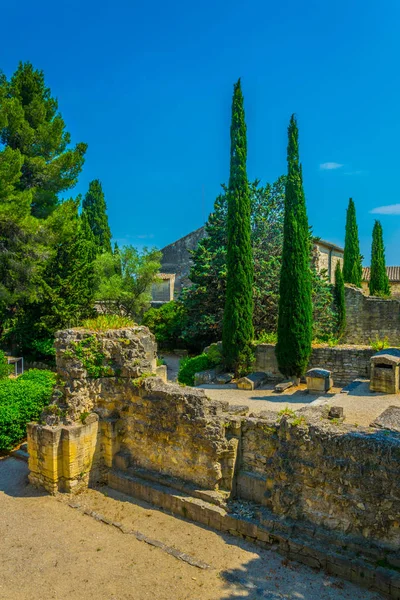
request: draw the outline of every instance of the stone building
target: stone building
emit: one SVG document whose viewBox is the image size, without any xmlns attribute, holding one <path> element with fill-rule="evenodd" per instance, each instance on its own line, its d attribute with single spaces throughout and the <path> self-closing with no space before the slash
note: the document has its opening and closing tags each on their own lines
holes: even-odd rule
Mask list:
<svg viewBox="0 0 400 600">
<path fill-rule="evenodd" d="M 206 236 L 206 231 L 204 226 L 198 229 L 161 249 L 162 256 L 161 263 L 161 271 L 160 278 L 163 280 L 153 285 L 152 294 L 152 305 L 156 306 L 177 298 L 178 298 L 183 287 L 190 285 L 189 274 L 192 262 L 191 259 L 190 251 L 195 249 L 200 240 Z M 343 248 L 329 242 L 316 238 L 314 248 L 314 259 L 319 272 L 325 271 L 331 282 L 334 283 L 334 275 L 336 264 L 339 261 L 343 266 Z"/>
<path fill-rule="evenodd" d="M 391 292 L 392 296 L 400 298 L 400 266 L 387 266 L 386 269 L 389 280 Z M 362 284 L 362 288 L 365 293 L 369 294 L 370 268 L 371 267 L 363 267 Z"/>
<path fill-rule="evenodd" d="M 343 263 L 344 249 L 330 242 L 320 239 L 316 239 L 314 243 L 314 254 L 316 261 L 317 268 L 319 272 L 325 271 L 331 283 L 334 283 L 335 277 L 335 271 L 338 261 L 343 269 Z"/>
</svg>

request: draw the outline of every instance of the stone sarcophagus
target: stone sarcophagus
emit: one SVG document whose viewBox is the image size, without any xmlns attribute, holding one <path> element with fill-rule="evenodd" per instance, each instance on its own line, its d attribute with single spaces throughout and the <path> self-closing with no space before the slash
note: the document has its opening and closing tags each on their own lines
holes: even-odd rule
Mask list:
<svg viewBox="0 0 400 600">
<path fill-rule="evenodd" d="M 370 390 L 376 392 L 390 393 L 395 394 L 399 392 L 400 362 L 400 349 L 392 348 L 383 350 L 371 357 L 371 369 Z"/>
<path fill-rule="evenodd" d="M 306 374 L 307 388 L 310 393 L 324 393 L 328 391 L 333 385 L 333 381 L 331 371 L 325 369 L 319 368 L 314 368 L 309 370 Z"/>
</svg>

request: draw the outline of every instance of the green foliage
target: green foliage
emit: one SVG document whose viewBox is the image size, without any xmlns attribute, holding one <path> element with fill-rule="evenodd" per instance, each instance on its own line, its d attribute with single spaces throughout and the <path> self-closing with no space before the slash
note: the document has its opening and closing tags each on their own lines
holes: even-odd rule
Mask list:
<svg viewBox="0 0 400 600">
<path fill-rule="evenodd" d="M 0 350 L 0 380 L 4 379 L 8 377 L 12 371 L 12 366 L 8 364 L 7 358 L 3 351 Z"/>
<path fill-rule="evenodd" d="M 185 311 L 182 304 L 176 301 L 172 301 L 162 305 L 158 308 L 150 308 L 143 316 L 142 324 L 148 327 L 155 336 L 159 347 L 165 349 L 174 349 L 183 346 L 182 335 L 182 331 L 185 319 Z"/>
<path fill-rule="evenodd" d="M 344 282 L 352 284 L 361 287 L 362 273 L 362 257 L 360 253 L 358 232 L 358 228 L 356 218 L 356 213 L 354 201 L 350 197 L 346 217 L 346 225 L 345 242 L 344 255 L 343 274 Z"/>
<path fill-rule="evenodd" d="M 63 328 L 79 325 L 80 321 L 93 315 L 94 295 L 94 279 L 93 248 L 91 242 L 85 238 L 81 221 L 78 215 L 78 203 L 74 201 L 67 201 L 52 214 L 47 223 L 50 233 L 56 228 L 57 235 L 52 249 L 43 266 L 38 284 L 41 290 L 40 296 L 34 300 L 20 298 L 17 306 L 14 310 L 12 319 L 9 320 L 6 337 L 19 347 L 20 351 L 32 356 L 37 355 L 38 345 L 53 337 L 56 331 Z"/>
<path fill-rule="evenodd" d="M 214 364 L 218 364 L 223 363 L 223 360 L 222 347 L 221 343 L 213 343 L 204 350 L 204 352 Z"/>
<path fill-rule="evenodd" d="M 81 326 L 84 328 L 89 329 L 95 331 L 105 331 L 111 329 L 117 329 L 134 326 L 136 324 L 129 318 L 124 316 L 112 314 L 103 314 L 91 319 L 86 319 L 82 321 Z"/>
<path fill-rule="evenodd" d="M 7 379 L 0 382 L 0 452 L 9 451 L 26 436 L 26 426 L 28 422 L 38 419 L 43 409 L 50 401 L 56 380 L 56 375 L 49 371 L 30 370 L 25 373 L 16 379 Z"/>
<path fill-rule="evenodd" d="M 55 363 L 55 359 L 56 351 L 54 345 L 54 338 L 47 338 L 39 340 L 32 340 L 31 348 L 32 352 L 32 357 L 36 360 L 49 360 Z"/>
<path fill-rule="evenodd" d="M 84 198 L 82 204 L 82 216 L 87 219 L 87 222 L 93 234 L 97 252 L 112 252 L 111 243 L 111 232 L 108 222 L 106 202 L 100 181 L 97 179 L 90 182 L 89 189 Z"/>
<path fill-rule="evenodd" d="M 298 131 L 296 118 L 293 114 L 288 129 L 288 149 L 287 153 L 288 167 L 285 195 L 284 240 L 283 244 L 278 325 L 278 342 L 276 348 L 276 354 L 280 371 L 287 377 L 300 377 L 306 369 L 311 352 L 312 332 L 312 309 L 311 286 L 310 257 L 310 239 L 304 192 L 303 187 L 301 165 L 299 161 Z"/>
<path fill-rule="evenodd" d="M 151 299 L 151 285 L 157 281 L 157 276 L 160 270 L 161 253 L 154 248 L 150 249 L 145 248 L 140 252 L 132 246 L 125 246 L 117 253 L 104 253 L 99 255 L 95 262 L 96 284 L 96 298 L 101 307 L 103 312 L 111 313 L 126 316 L 134 320 L 140 321 L 145 311 L 149 308 Z"/>
<path fill-rule="evenodd" d="M 74 187 L 84 162 L 84 156 L 87 148 L 86 144 L 79 143 L 72 150 L 68 147 L 70 143 L 70 135 L 65 129 L 65 124 L 58 110 L 57 100 L 51 96 L 51 91 L 45 84 L 43 71 L 35 70 L 31 63 L 20 63 L 17 70 L 8 82 L 5 77 L 0 77 L 0 142 L 22 158 L 21 173 L 16 188 L 20 191 L 31 191 L 32 214 L 41 218 L 47 217 L 58 204 L 58 194 Z"/>
<path fill-rule="evenodd" d="M 386 336 L 382 339 L 380 338 L 376 335 L 375 339 L 373 339 L 369 340 L 371 348 L 375 351 L 378 352 L 384 349 L 389 348 L 389 341 L 387 337 Z"/>
<path fill-rule="evenodd" d="M 263 331 L 260 334 L 254 341 L 254 344 L 257 345 L 265 343 L 276 344 L 277 340 L 277 334 L 274 332 L 271 333 Z"/>
<path fill-rule="evenodd" d="M 246 168 L 247 152 L 246 127 L 240 78 L 235 85 L 232 104 L 231 137 L 230 172 L 228 191 L 227 236 L 227 252 L 226 256 L 227 274 L 222 338 L 223 344 L 223 353 L 227 368 L 234 369 L 236 373 L 245 369 L 251 362 L 252 358 L 251 345 L 254 335 L 252 319 L 253 315 L 253 262 L 251 242 L 251 208 Z"/>
<path fill-rule="evenodd" d="M 191 286 L 183 290 L 181 300 L 188 316 L 183 322 L 182 336 L 186 346 L 197 349 L 222 339 L 222 323 L 226 289 L 227 199 L 226 189 L 223 185 L 224 192 L 216 200 L 213 213 L 211 213 L 205 227 L 207 236 L 201 240 L 192 254 L 193 265 L 190 274 Z M 251 208 L 251 235 L 254 270 L 253 299 L 253 322 L 255 333 L 258 337 L 263 331 L 272 332 L 276 331 L 279 294 L 279 285 L 283 232 L 283 209 L 285 177 L 281 176 L 274 184 L 261 187 L 257 180 L 249 185 Z"/>
<path fill-rule="evenodd" d="M 312 305 L 312 333 L 313 339 L 319 339 L 327 342 L 337 331 L 337 317 L 335 309 L 333 287 L 329 280 L 326 270 L 318 272 L 314 264 L 311 264 L 311 271 Z"/>
<path fill-rule="evenodd" d="M 370 295 L 381 296 L 386 297 L 390 295 L 390 288 L 389 279 L 386 271 L 385 256 L 382 227 L 380 222 L 376 220 L 374 225 L 372 237 L 371 260 L 370 278 L 369 287 Z"/>
<path fill-rule="evenodd" d="M 346 316 L 345 293 L 345 289 L 343 275 L 339 261 L 338 261 L 336 265 L 335 272 L 335 285 L 334 290 L 336 307 L 337 311 L 337 320 L 338 322 L 337 331 L 340 338 L 343 334 L 346 326 Z"/>
<path fill-rule="evenodd" d="M 65 124 L 58 110 L 58 104 L 45 84 L 43 72 L 37 70 L 29 63 L 22 63 L 9 81 L 0 74 L 0 224 L 0 321 L 3 327 L 0 333 L 7 342 L 17 345 L 20 351 L 33 357 L 43 356 L 43 349 L 57 328 L 75 324 L 90 313 L 93 295 L 93 276 L 91 243 L 78 223 L 78 201 L 68 200 L 61 204 L 59 195 L 76 185 L 78 176 L 83 166 L 86 144 L 80 144 L 70 149 L 70 135 L 65 129 Z"/>
<path fill-rule="evenodd" d="M 186 357 L 181 360 L 178 373 L 178 382 L 185 385 L 192 386 L 194 385 L 194 377 L 195 373 L 215 367 L 217 363 L 212 360 L 207 354 L 203 353 L 202 354 L 194 357 Z"/>
<path fill-rule="evenodd" d="M 68 357 L 69 356 L 68 351 L 79 360 L 86 371 L 89 377 L 98 378 L 109 374 L 109 369 L 104 363 L 105 356 L 101 349 L 101 342 L 94 336 L 90 336 L 78 342 L 72 342 L 69 349 L 63 354 Z"/>
</svg>

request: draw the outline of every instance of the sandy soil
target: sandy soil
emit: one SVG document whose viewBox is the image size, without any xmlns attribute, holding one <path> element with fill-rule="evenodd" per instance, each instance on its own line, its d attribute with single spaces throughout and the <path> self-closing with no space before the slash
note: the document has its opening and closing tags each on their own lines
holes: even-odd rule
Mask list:
<svg viewBox="0 0 400 600">
<path fill-rule="evenodd" d="M 285 561 L 277 553 L 258 549 L 254 546 L 171 516 L 109 489 L 91 490 L 76 497 L 79 502 L 111 519 L 116 520 L 210 564 L 210 569 L 202 570 L 185 563 L 116 529 L 81 513 L 67 505 L 68 497 L 62 496 L 57 499 L 34 490 L 27 482 L 27 465 L 12 458 L 0 460 L 0 600 L 84 600 L 91 598 L 98 600 L 211 600 L 241 598 L 255 598 L 305 600 L 378 600 L 380 596 L 297 564 Z"/>
<path fill-rule="evenodd" d="M 369 391 L 369 382 L 363 382 L 352 391 L 347 394 L 338 393 L 332 398 L 326 400 L 327 404 L 344 407 L 345 424 L 368 426 L 385 410 L 390 406 L 396 406 L 400 407 L 400 394 L 382 394 Z"/>
<path fill-rule="evenodd" d="M 274 393 L 274 384 L 268 384 L 253 391 L 238 390 L 235 384 L 227 384 L 222 386 L 207 384 L 198 386 L 205 390 L 208 397 L 214 400 L 228 401 L 231 405 L 247 405 L 251 411 L 257 413 L 261 411 L 268 410 L 277 412 L 287 407 L 293 410 L 297 410 L 301 408 L 309 405 L 318 400 L 328 400 L 340 392 L 340 388 L 332 388 L 331 392 L 323 396 L 316 394 L 309 394 L 304 383 L 298 387 L 289 389 L 283 393 Z"/>
</svg>

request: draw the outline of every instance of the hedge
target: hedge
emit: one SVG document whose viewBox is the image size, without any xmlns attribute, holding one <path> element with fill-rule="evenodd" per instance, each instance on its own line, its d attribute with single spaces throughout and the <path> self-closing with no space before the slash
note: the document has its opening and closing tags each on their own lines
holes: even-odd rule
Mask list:
<svg viewBox="0 0 400 600">
<path fill-rule="evenodd" d="M 178 381 L 183 384 L 191 386 L 195 385 L 194 384 L 194 377 L 195 373 L 215 367 L 217 363 L 216 361 L 211 359 L 207 354 L 203 353 L 203 354 L 193 357 L 187 357 L 181 360 L 179 368 L 178 377 Z"/>
<path fill-rule="evenodd" d="M 32 369 L 15 379 L 5 379 L 0 381 L 0 451 L 5 452 L 10 450 L 26 437 L 26 427 L 27 423 L 38 419 L 43 409 L 50 401 L 56 380 L 56 374 L 50 371 Z"/>
</svg>

